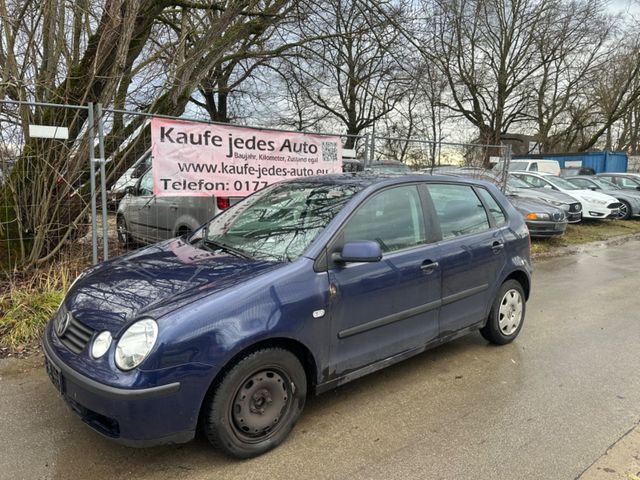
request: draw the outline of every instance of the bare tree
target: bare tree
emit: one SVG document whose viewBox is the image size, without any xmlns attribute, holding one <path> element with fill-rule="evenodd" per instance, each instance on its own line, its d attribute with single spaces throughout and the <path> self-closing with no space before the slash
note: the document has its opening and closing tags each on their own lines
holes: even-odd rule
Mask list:
<svg viewBox="0 0 640 480">
<path fill-rule="evenodd" d="M 2 75 L 0 94 L 13 100 L 33 100 L 82 105 L 92 101 L 125 106 L 131 92 L 142 90 L 147 99 L 145 111 L 181 115 L 194 90 L 225 54 L 247 39 L 260 35 L 280 20 L 291 4 L 288 0 L 230 0 L 226 2 L 179 0 L 77 0 L 73 2 L 59 0 L 35 1 L 0 0 L 1 33 L 0 64 Z M 69 141 L 33 139 L 25 135 L 22 153 L 13 166 L 7 182 L 0 190 L 0 204 L 8 206 L 0 211 L 0 252 L 22 264 L 31 265 L 44 261 L 60 249 L 86 211 L 85 194 L 76 202 L 69 202 L 69 196 L 78 189 L 73 184 L 85 174 L 88 147 L 86 110 L 32 107 L 22 103 L 12 115 L 19 117 L 23 126 L 34 123 L 69 127 Z M 145 120 L 141 117 L 126 124 L 119 118 L 115 118 L 106 141 L 107 156 L 116 151 L 122 142 L 140 130 Z M 185 28 L 158 38 L 166 19 L 174 19 Z M 113 176 L 126 167 L 126 161 L 112 162 Z M 140 73 L 150 71 L 157 75 L 155 82 L 145 82 Z M 169 56 L 166 43 L 179 45 L 178 54 Z M 159 71 L 152 67 L 163 62 L 165 67 Z M 64 178 L 63 183 L 54 183 L 51 178 Z"/>
<path fill-rule="evenodd" d="M 312 103 L 319 111 L 327 113 L 344 127 L 348 136 L 345 148 L 353 148 L 357 136 L 391 111 L 406 92 L 406 79 L 402 78 L 396 56 L 392 54 L 399 38 L 398 33 L 388 21 L 369 14 L 364 14 L 359 0 L 325 0 L 314 17 L 302 23 L 300 27 L 305 37 L 316 37 L 322 33 L 330 34 L 327 38 L 307 43 L 300 48 L 297 56 L 290 59 L 294 66 L 288 70 L 292 81 L 296 83 L 296 90 Z"/>
</svg>

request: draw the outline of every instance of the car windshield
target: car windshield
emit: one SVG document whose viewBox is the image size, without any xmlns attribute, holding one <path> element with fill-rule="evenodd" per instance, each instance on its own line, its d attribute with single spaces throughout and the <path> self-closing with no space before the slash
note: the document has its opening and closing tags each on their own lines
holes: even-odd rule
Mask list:
<svg viewBox="0 0 640 480">
<path fill-rule="evenodd" d="M 588 179 L 593 182 L 603 189 L 618 189 L 620 188 L 613 183 L 601 178 L 597 178 L 593 177 Z"/>
<path fill-rule="evenodd" d="M 558 177 L 548 175 L 544 177 L 545 180 L 561 189 L 566 190 L 581 190 L 582 188 L 573 184 L 565 179 Z"/>
<path fill-rule="evenodd" d="M 214 218 L 205 227 L 202 241 L 206 247 L 223 249 L 238 255 L 258 259 L 277 261 L 291 261 L 299 257 L 309 245 L 340 210 L 363 186 L 351 184 L 322 184 L 307 182 L 293 182 L 273 185 L 255 194 Z"/>
<path fill-rule="evenodd" d="M 513 176 L 509 176 L 507 179 L 507 187 L 511 189 L 528 189 L 533 188 L 531 185 L 518 178 Z"/>
</svg>

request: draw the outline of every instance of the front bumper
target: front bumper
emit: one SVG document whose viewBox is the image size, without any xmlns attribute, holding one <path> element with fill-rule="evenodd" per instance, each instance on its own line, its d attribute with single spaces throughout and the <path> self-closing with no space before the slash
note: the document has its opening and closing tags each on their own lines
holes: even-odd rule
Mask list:
<svg viewBox="0 0 640 480">
<path fill-rule="evenodd" d="M 53 345 L 50 324 L 43 338 L 46 370 L 53 384 L 69 406 L 84 422 L 99 433 L 121 444 L 138 447 L 187 442 L 194 437 L 201 403 L 208 387 L 203 377 L 209 378 L 210 372 L 201 367 L 196 375 L 189 368 L 184 374 L 186 381 L 172 382 L 147 388 L 118 388 L 92 379 L 68 365 L 62 358 L 66 352 L 60 350 L 59 345 Z M 179 375 L 185 366 L 176 368 L 171 376 Z M 156 377 L 167 376 L 164 372 Z"/>
<path fill-rule="evenodd" d="M 526 223 L 530 233 L 531 237 L 548 237 L 565 234 L 564 233 L 567 227 L 567 220 L 557 222 L 551 221 L 537 221 L 527 220 Z"/>
<path fill-rule="evenodd" d="M 619 213 L 619 204 L 615 204 L 615 206 L 608 206 L 593 204 L 589 204 L 583 203 L 583 213 L 582 211 L 583 218 L 594 219 L 614 219 L 618 217 Z"/>
</svg>

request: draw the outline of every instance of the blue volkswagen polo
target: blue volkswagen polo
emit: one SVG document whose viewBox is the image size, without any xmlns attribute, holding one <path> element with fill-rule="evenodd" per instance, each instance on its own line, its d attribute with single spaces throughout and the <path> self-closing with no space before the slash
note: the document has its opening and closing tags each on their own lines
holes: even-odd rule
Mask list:
<svg viewBox="0 0 640 480">
<path fill-rule="evenodd" d="M 84 422 L 103 435 L 126 444 L 139 446 L 189 441 L 200 425 L 213 445 L 232 456 L 246 458 L 266 452 L 284 440 L 300 416 L 308 394 L 326 391 L 477 329 L 490 342 L 502 345 L 512 341 L 522 328 L 530 285 L 529 235 L 523 219 L 494 185 L 461 178 L 348 174 L 295 180 L 271 185 L 217 216 L 192 235 L 155 244 L 90 268 L 76 280 L 46 330 L 43 342 L 48 374 L 59 393 Z"/>
</svg>

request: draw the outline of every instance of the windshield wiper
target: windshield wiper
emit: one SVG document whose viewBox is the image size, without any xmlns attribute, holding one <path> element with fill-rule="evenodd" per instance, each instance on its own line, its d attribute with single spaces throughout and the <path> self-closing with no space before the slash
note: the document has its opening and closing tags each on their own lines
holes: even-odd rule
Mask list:
<svg viewBox="0 0 640 480">
<path fill-rule="evenodd" d="M 234 248 L 220 242 L 215 241 L 204 237 L 203 239 L 203 243 L 208 246 L 213 247 L 218 250 L 221 250 L 241 258 L 252 260 L 252 257 L 241 250 Z"/>
</svg>

